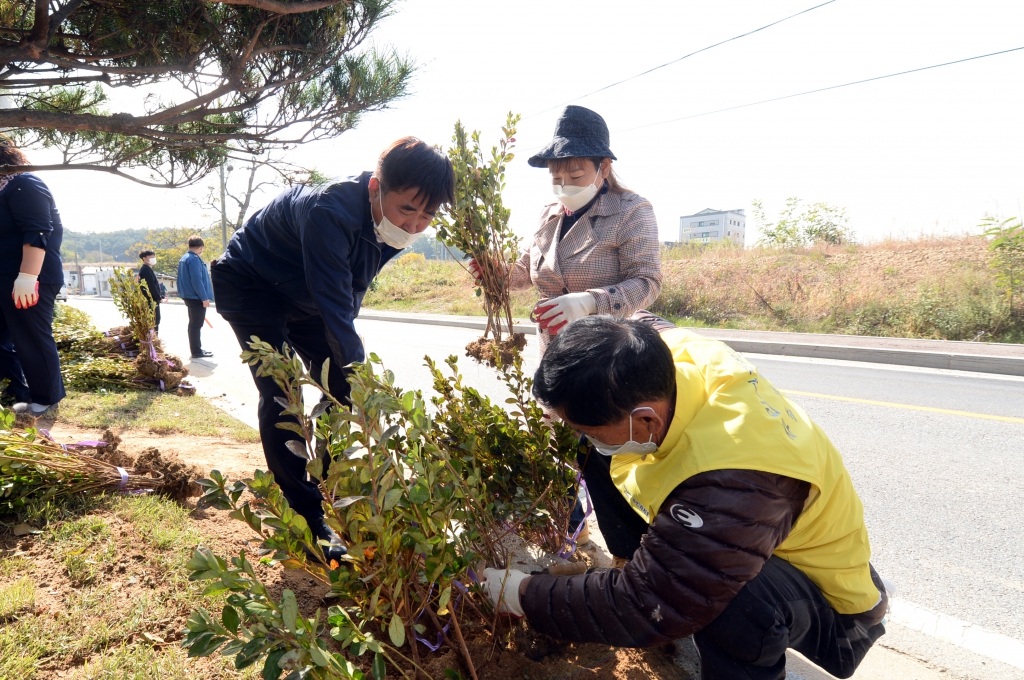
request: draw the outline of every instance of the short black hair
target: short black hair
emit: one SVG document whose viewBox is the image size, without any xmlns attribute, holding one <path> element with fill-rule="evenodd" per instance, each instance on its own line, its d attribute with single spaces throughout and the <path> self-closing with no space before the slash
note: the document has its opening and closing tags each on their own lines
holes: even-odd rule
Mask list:
<svg viewBox="0 0 1024 680">
<path fill-rule="evenodd" d="M 188 248 L 204 247 L 204 240 L 197 234 L 189 236 L 188 243 Z"/>
<path fill-rule="evenodd" d="M 402 191 L 412 188 L 418 189 L 415 199 L 425 198 L 428 210 L 435 211 L 442 204 L 451 204 L 454 200 L 454 189 L 455 179 L 451 161 L 439 148 L 429 145 L 414 137 L 404 137 L 394 142 L 380 155 L 374 175 L 380 183 L 382 192 Z"/>
<path fill-rule="evenodd" d="M 572 424 L 597 427 L 619 422 L 643 402 L 671 398 L 676 388 L 676 369 L 671 352 L 657 331 L 642 322 L 605 316 L 588 316 L 569 324 L 556 335 L 544 354 L 534 377 L 533 395 L 547 407 L 560 410 Z"/>
<path fill-rule="evenodd" d="M 156 255 L 155 254 L 154 250 L 150 250 L 146 249 L 148 250 L 143 250 L 139 252 L 139 255 L 140 259 L 144 259 L 148 257 Z"/>
</svg>

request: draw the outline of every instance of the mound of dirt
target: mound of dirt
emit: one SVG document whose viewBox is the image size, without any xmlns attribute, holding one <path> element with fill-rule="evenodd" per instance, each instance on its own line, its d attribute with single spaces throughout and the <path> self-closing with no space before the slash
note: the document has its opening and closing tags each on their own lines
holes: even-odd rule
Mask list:
<svg viewBox="0 0 1024 680">
<path fill-rule="evenodd" d="M 615 648 L 606 645 L 570 643 L 553 639 L 531 629 L 527 623 L 504 621 L 499 624 L 498 641 L 482 628 L 465 630 L 467 646 L 476 666 L 477 675 L 480 680 L 509 680 L 515 678 L 587 678 L 593 680 L 620 680 L 624 678 L 647 678 L 657 680 L 693 680 L 696 676 L 692 675 L 676 661 L 674 650 L 658 648 L 644 649 Z M 426 653 L 421 645 L 424 669 L 433 677 L 445 677 L 446 668 L 463 668 L 462 660 L 451 648 L 443 647 L 436 653 Z"/>
<path fill-rule="evenodd" d="M 93 455 L 96 458 L 116 466 L 128 469 L 133 467 L 135 462 L 134 457 L 120 450 L 119 447 L 122 442 L 121 438 L 111 430 L 107 428 L 102 435 L 102 441 L 107 444 L 102 447 L 98 447 Z"/>
<path fill-rule="evenodd" d="M 527 343 L 524 333 L 516 333 L 499 343 L 485 337 L 481 337 L 469 343 L 466 347 L 466 356 L 473 358 L 489 366 L 496 366 L 499 359 L 502 365 L 510 365 L 513 361 L 514 355 L 525 347 Z"/>
<path fill-rule="evenodd" d="M 194 483 L 205 476 L 205 471 L 193 465 L 188 465 L 174 453 L 162 454 L 156 447 L 151 447 L 144 450 L 134 462 L 134 468 L 136 472 L 154 472 L 163 475 L 163 484 L 159 492 L 181 502 L 190 497 L 201 495 L 201 487 Z"/>
</svg>

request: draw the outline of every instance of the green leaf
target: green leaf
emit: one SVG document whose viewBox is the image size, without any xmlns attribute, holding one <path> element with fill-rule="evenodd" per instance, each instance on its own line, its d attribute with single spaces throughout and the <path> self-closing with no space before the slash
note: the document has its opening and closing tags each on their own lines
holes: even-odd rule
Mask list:
<svg viewBox="0 0 1024 680">
<path fill-rule="evenodd" d="M 386 667 L 384 658 L 381 653 L 375 653 L 371 669 L 374 680 L 383 680 L 386 676 Z"/>
<path fill-rule="evenodd" d="M 330 662 L 327 654 L 320 647 L 317 641 L 315 639 L 309 648 L 309 649 L 312 660 L 317 666 L 326 667 Z"/>
<path fill-rule="evenodd" d="M 441 592 L 438 605 L 440 609 L 446 609 L 450 601 L 451 597 L 451 586 L 449 585 Z"/>
<path fill-rule="evenodd" d="M 294 594 L 291 590 L 285 589 L 282 594 L 282 598 L 281 605 L 283 622 L 289 632 L 293 634 L 297 633 L 296 623 L 298 616 L 298 610 L 296 598 Z"/>
<path fill-rule="evenodd" d="M 401 647 L 405 641 L 405 629 L 403 621 L 397 614 L 393 614 L 388 629 L 389 636 L 393 644 L 397 647 Z"/>
<path fill-rule="evenodd" d="M 275 650 L 267 656 L 262 672 L 262 676 L 263 680 L 278 680 L 282 671 L 278 663 L 281 658 L 286 652 L 285 650 Z"/>
<path fill-rule="evenodd" d="M 330 358 L 326 358 L 323 363 L 321 370 L 321 383 L 320 387 L 325 391 L 329 392 L 329 380 Z"/>
<path fill-rule="evenodd" d="M 400 499 L 403 493 L 402 489 L 390 489 L 385 495 L 383 507 L 383 511 L 387 512 L 395 507 Z"/>
<path fill-rule="evenodd" d="M 239 615 L 236 609 L 230 605 L 225 605 L 222 614 L 222 622 L 225 628 L 233 634 L 237 634 L 240 621 Z"/>
<path fill-rule="evenodd" d="M 410 502 L 415 505 L 420 505 L 426 503 L 429 499 L 429 490 L 425 483 L 421 481 L 409 489 L 409 498 Z"/>
</svg>

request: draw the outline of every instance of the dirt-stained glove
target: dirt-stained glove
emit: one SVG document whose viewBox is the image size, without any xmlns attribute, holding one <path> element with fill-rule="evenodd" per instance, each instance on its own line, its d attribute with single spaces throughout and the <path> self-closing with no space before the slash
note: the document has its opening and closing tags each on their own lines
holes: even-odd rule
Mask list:
<svg viewBox="0 0 1024 680">
<path fill-rule="evenodd" d="M 480 266 L 474 258 L 470 258 L 468 265 L 468 269 L 474 279 L 477 286 L 481 286 L 483 282 L 482 272 Z"/>
<path fill-rule="evenodd" d="M 519 594 L 521 583 L 530 577 L 530 575 L 516 569 L 505 570 L 489 568 L 483 570 L 483 579 L 481 585 L 487 594 L 499 613 L 507 614 L 519 618 L 523 617 L 525 613 L 520 603 Z"/>
<path fill-rule="evenodd" d="M 567 324 L 589 315 L 595 314 L 597 310 L 596 300 L 593 295 L 588 292 L 572 293 L 549 299 L 538 304 L 534 311 L 534 315 L 540 325 L 541 329 L 547 331 L 552 335 L 556 335 L 559 330 Z"/>
<path fill-rule="evenodd" d="M 16 307 L 20 309 L 26 309 L 36 304 L 39 298 L 38 293 L 38 275 L 29 274 L 24 272 L 20 272 L 14 283 L 12 294 Z"/>
</svg>

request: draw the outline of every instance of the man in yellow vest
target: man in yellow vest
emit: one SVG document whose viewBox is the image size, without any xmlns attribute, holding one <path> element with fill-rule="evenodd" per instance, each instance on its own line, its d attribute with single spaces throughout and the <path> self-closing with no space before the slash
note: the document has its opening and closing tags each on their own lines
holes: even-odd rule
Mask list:
<svg viewBox="0 0 1024 680">
<path fill-rule="evenodd" d="M 483 585 L 501 611 L 526 618 L 532 627 L 556 638 L 629 647 L 659 646 L 692 635 L 700 654 L 703 680 L 783 680 L 786 676 L 786 649 L 793 648 L 836 677 L 849 678 L 881 634 L 888 601 L 885 584 L 869 563 L 870 549 L 862 505 L 838 451 L 808 415 L 766 381 L 752 364 L 720 342 L 707 339 L 648 314 L 640 320 L 593 316 L 571 323 L 554 338 L 535 375 L 534 396 L 590 440 L 591 448 L 579 460 L 601 531 L 614 557 L 625 558 L 623 567 L 574 576 L 529 575 L 513 570 L 485 569 Z"/>
</svg>

